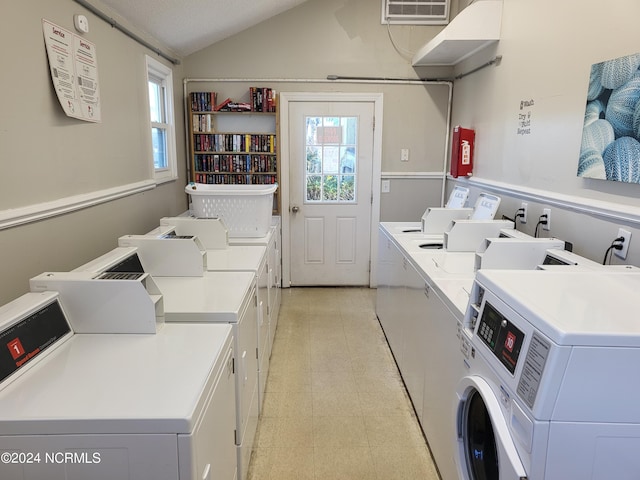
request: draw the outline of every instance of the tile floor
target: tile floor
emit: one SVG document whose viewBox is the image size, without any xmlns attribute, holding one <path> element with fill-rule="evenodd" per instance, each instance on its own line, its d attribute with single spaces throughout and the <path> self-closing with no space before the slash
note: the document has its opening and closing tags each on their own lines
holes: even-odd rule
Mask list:
<svg viewBox="0 0 640 480">
<path fill-rule="evenodd" d="M 375 290 L 364 288 L 284 288 L 278 327 L 273 348 L 263 411 L 259 425 L 248 475 L 249 480 L 435 480 L 439 478 L 420 428 L 375 313 Z"/>
</svg>

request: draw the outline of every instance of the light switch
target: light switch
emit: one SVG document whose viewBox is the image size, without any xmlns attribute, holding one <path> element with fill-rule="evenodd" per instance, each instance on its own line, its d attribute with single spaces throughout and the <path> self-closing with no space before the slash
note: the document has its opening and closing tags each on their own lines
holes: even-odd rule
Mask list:
<svg viewBox="0 0 640 480">
<path fill-rule="evenodd" d="M 390 191 L 390 180 L 382 180 L 381 185 L 382 188 L 381 189 L 382 193 L 389 193 Z"/>
</svg>

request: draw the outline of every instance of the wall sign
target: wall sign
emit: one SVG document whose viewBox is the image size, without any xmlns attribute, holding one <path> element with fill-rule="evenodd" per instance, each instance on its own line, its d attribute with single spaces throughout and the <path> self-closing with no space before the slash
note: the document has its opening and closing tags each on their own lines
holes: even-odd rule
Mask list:
<svg viewBox="0 0 640 480">
<path fill-rule="evenodd" d="M 587 178 L 604 179 L 614 181 L 640 184 L 640 53 L 605 61 L 592 65 L 590 74 L 577 176 Z"/>
<path fill-rule="evenodd" d="M 59 101 L 64 111 L 68 116 L 91 122 L 101 122 L 101 116 L 96 49 L 94 44 L 75 34 L 44 19 L 42 21 L 44 37 L 52 81 Z"/>
<path fill-rule="evenodd" d="M 517 135 L 531 135 L 531 129 L 532 107 L 536 104 L 532 98 L 527 100 L 520 100 L 520 107 L 518 115 L 518 120 Z"/>
</svg>

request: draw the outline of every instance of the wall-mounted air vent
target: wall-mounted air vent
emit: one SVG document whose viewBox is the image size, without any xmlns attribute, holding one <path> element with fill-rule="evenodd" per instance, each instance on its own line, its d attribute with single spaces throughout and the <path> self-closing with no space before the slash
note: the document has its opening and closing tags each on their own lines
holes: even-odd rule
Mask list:
<svg viewBox="0 0 640 480">
<path fill-rule="evenodd" d="M 431 25 L 444 25 L 448 23 L 450 6 L 450 0 L 382 0 L 382 24 L 400 24 Z"/>
</svg>

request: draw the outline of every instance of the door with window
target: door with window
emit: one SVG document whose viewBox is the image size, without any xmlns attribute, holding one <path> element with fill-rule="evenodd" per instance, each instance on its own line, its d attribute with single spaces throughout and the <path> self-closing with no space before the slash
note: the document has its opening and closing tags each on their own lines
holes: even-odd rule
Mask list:
<svg viewBox="0 0 640 480">
<path fill-rule="evenodd" d="M 372 197 L 374 102 L 331 102 L 297 101 L 289 103 L 289 143 L 290 165 L 289 179 L 290 193 L 289 203 L 291 256 L 290 275 L 291 285 L 369 285 Z"/>
</svg>

